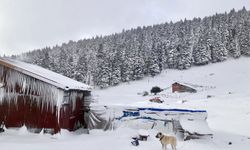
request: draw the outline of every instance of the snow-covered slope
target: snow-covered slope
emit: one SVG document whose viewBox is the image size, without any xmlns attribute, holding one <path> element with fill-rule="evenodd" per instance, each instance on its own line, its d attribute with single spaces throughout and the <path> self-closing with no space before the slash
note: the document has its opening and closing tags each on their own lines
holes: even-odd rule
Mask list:
<svg viewBox="0 0 250 150">
<path fill-rule="evenodd" d="M 174 108 L 178 107 L 182 108 L 203 109 L 208 110 L 208 122 L 211 129 L 215 130 L 228 132 L 243 135 L 250 136 L 250 131 L 248 127 L 250 124 L 250 58 L 243 58 L 234 60 L 230 60 L 223 62 L 200 67 L 194 67 L 188 70 L 178 71 L 180 70 L 166 70 L 158 76 L 151 78 L 149 77 L 143 80 L 123 84 L 119 86 L 110 88 L 105 90 L 97 90 L 93 92 L 99 104 L 117 104 L 150 107 L 159 107 Z M 171 84 L 177 81 L 178 82 L 183 82 L 195 85 L 199 85 L 197 93 L 171 93 Z M 156 104 L 148 101 L 150 98 L 157 97 L 152 95 L 143 97 L 143 96 L 137 94 L 144 91 L 149 91 L 154 86 L 158 86 L 162 88 L 168 88 L 166 90 L 157 95 L 161 97 L 165 102 L 162 104 Z"/>
<path fill-rule="evenodd" d="M 248 150 L 250 146 L 250 132 L 249 128 L 250 124 L 250 58 L 242 58 L 234 60 L 229 60 L 221 63 L 211 64 L 201 67 L 194 67 L 188 70 L 179 71 L 177 70 L 167 70 L 153 78 L 148 77 L 140 81 L 136 81 L 128 83 L 123 83 L 118 86 L 102 90 L 94 90 L 93 94 L 96 101 L 95 105 L 124 105 L 144 107 L 179 108 L 204 109 L 208 111 L 208 125 L 214 133 L 213 139 L 205 139 L 185 141 L 178 141 L 177 150 Z M 23 150 L 34 149 L 59 149 L 63 150 L 74 149 L 108 150 L 112 149 L 121 150 L 135 149 L 140 150 L 161 150 L 161 146 L 159 140 L 155 138 L 157 130 L 149 130 L 149 141 L 141 142 L 137 148 L 131 145 L 131 137 L 135 135 L 138 131 L 133 129 L 121 128 L 115 131 L 109 131 L 105 132 L 96 130 L 92 130 L 89 135 L 73 133 L 69 133 L 65 131 L 58 135 L 39 135 L 23 132 L 23 127 L 20 131 L 10 130 L 0 134 L 0 148 L 6 150 L 19 149 Z M 187 93 L 171 93 L 170 85 L 176 81 L 184 82 L 190 84 L 196 85 L 198 92 L 193 94 Z M 141 92 L 150 90 L 154 86 L 158 86 L 166 90 L 157 95 L 165 102 L 160 104 L 149 102 L 149 99 L 155 97 L 154 95 L 144 96 L 140 95 Z"/>
</svg>

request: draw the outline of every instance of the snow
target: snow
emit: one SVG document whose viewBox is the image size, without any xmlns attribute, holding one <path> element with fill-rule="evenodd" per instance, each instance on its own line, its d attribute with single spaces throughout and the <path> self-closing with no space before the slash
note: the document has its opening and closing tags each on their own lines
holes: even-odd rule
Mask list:
<svg viewBox="0 0 250 150">
<path fill-rule="evenodd" d="M 146 130 L 140 129 L 138 130 L 138 134 L 144 136 L 148 136 L 149 134 L 150 133 Z"/>
<path fill-rule="evenodd" d="M 181 118 L 180 121 L 180 123 L 182 127 L 184 130 L 189 132 L 193 134 L 195 133 L 204 134 L 212 134 L 212 132 L 208 126 L 204 121 L 205 120 L 197 119 L 192 119 L 192 120 L 185 118 Z"/>
<path fill-rule="evenodd" d="M 249 128 L 250 122 L 250 67 L 250 62 L 249 58 L 242 58 L 200 67 L 194 67 L 188 70 L 179 71 L 177 70 L 167 70 L 153 78 L 148 77 L 142 80 L 122 84 L 118 86 L 102 90 L 94 90 L 92 93 L 95 98 L 96 106 L 101 105 L 131 106 L 138 107 L 150 107 L 167 109 L 172 108 L 176 108 L 206 110 L 208 114 L 207 118 L 208 126 L 213 134 L 213 138 L 207 137 L 200 139 L 185 141 L 178 139 L 177 146 L 177 150 L 248 150 L 250 146 L 250 132 Z M 140 145 L 136 147 L 131 144 L 132 137 L 138 135 L 139 130 L 122 127 L 112 131 L 91 130 L 89 134 L 83 134 L 76 132 L 71 133 L 63 130 L 60 134 L 53 135 L 41 134 L 34 134 L 27 132 L 24 127 L 18 130 L 14 129 L 7 129 L 5 133 L 0 133 L 0 144 L 1 150 L 12 150 L 16 149 L 25 150 L 32 150 L 57 149 L 64 150 L 68 149 L 75 150 L 79 149 L 100 150 L 98 149 L 107 150 L 113 149 L 120 150 L 149 150 L 156 149 L 161 150 L 161 145 L 158 139 L 154 138 L 159 130 L 147 130 L 149 136 L 148 141 L 139 141 Z M 145 91 L 149 91 L 154 86 L 159 86 L 162 88 L 166 88 L 177 81 L 208 87 L 215 87 L 206 89 L 193 93 L 172 93 L 170 88 L 156 95 L 165 101 L 162 104 L 149 102 L 149 99 L 155 97 L 154 95 L 144 96 L 136 94 Z M 197 130 L 207 130 L 198 127 Z M 186 128 L 194 129 L 187 125 Z M 210 98 L 206 97 L 210 94 Z"/>
<path fill-rule="evenodd" d="M 7 58 L 0 58 L 0 63 L 2 63 L 16 70 L 25 74 L 33 77 L 40 80 L 55 86 L 62 89 L 67 90 L 71 89 L 82 90 L 91 90 L 91 87 L 83 83 L 75 81 L 75 80 L 69 78 L 46 69 L 43 68 L 36 65 L 30 64 L 16 60 L 11 59 Z M 1 70 L 0 68 L 0 72 L 1 74 Z"/>
<path fill-rule="evenodd" d="M 74 150 L 82 149 L 93 150 L 100 150 L 98 149 L 107 150 L 113 149 L 122 150 L 149 150 L 156 149 L 161 150 L 161 145 L 159 139 L 156 139 L 155 136 L 158 131 L 154 130 L 149 130 L 148 132 L 149 136 L 147 141 L 139 141 L 140 145 L 138 147 L 132 146 L 131 142 L 133 137 L 138 135 L 138 130 L 124 128 L 113 131 L 109 131 L 91 130 L 90 134 L 86 135 L 86 134 L 71 133 L 67 131 L 63 130 L 61 134 L 55 135 L 48 135 L 34 134 L 22 131 L 12 129 L 8 130 L 0 135 L 1 149 L 4 150 L 20 149 L 23 150 L 34 150 L 32 149 L 41 150 L 47 149 Z M 218 132 L 213 139 L 205 139 L 185 141 L 178 140 L 177 146 L 177 150 L 201 150 L 232 150 L 236 149 L 245 150 L 249 149 L 250 144 L 250 140 L 246 137 L 224 133 L 222 132 Z M 231 141 L 233 145 L 227 145 Z"/>
</svg>

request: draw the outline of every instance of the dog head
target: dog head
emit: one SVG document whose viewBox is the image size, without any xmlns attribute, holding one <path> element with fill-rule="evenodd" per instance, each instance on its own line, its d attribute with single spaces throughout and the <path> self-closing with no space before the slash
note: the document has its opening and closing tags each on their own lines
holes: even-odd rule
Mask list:
<svg viewBox="0 0 250 150">
<path fill-rule="evenodd" d="M 156 138 L 161 138 L 163 134 L 160 132 L 158 132 L 156 136 Z"/>
</svg>

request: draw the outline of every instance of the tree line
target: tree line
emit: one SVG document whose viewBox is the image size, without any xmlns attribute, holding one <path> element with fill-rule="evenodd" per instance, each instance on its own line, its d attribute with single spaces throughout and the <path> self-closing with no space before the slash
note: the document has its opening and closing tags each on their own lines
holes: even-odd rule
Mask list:
<svg viewBox="0 0 250 150">
<path fill-rule="evenodd" d="M 116 85 L 122 82 L 126 82 L 141 79 L 146 76 L 154 76 L 160 73 L 162 70 L 170 68 L 175 69 L 187 69 L 195 65 L 204 65 L 224 61 L 229 57 L 238 58 L 243 55 L 250 56 L 250 12 L 244 8 L 236 12 L 233 8 L 228 14 L 227 12 L 203 18 L 194 18 L 191 20 L 184 19 L 174 23 L 170 22 L 127 30 L 107 36 L 97 36 L 90 39 L 83 39 L 76 41 L 70 41 L 59 46 L 47 47 L 31 51 L 18 56 L 18 58 L 27 62 L 35 64 L 85 83 L 104 88 Z"/>
</svg>

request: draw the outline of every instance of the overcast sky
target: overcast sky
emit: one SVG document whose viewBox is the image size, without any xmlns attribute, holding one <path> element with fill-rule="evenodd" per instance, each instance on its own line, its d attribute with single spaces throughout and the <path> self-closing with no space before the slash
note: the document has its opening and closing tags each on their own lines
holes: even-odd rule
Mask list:
<svg viewBox="0 0 250 150">
<path fill-rule="evenodd" d="M 7 54 L 7 55 L 16 54 L 42 47 L 49 46 L 59 45 L 70 40 L 78 40 L 84 38 L 88 38 L 97 35 L 104 35 L 122 31 L 122 29 L 128 29 L 139 26 L 148 25 L 172 21 L 177 21 L 186 18 L 191 19 L 194 17 L 202 17 L 231 10 L 233 7 L 237 10 L 242 8 L 244 5 L 249 11 L 250 7 L 250 0 L 0 0 L 0 55 Z"/>
</svg>

